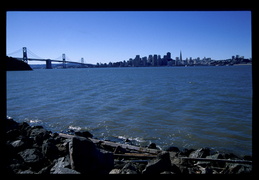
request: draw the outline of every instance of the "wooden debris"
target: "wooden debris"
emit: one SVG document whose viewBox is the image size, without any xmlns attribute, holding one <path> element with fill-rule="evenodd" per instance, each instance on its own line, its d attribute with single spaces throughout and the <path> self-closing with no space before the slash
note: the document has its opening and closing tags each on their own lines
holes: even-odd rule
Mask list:
<svg viewBox="0 0 259 180">
<path fill-rule="evenodd" d="M 162 150 L 146 148 L 144 147 L 140 147 L 127 144 L 122 144 L 114 142 L 109 141 L 105 141 L 92 138 L 87 138 L 97 145 L 101 147 L 104 147 L 108 149 L 113 149 L 113 152 L 116 154 L 118 154 L 118 152 L 131 152 L 142 153 L 146 153 L 150 154 L 150 157 L 156 155 L 157 155 L 162 152 Z M 61 133 L 59 133 L 60 136 L 66 138 L 71 138 L 75 137 L 74 135 L 70 135 Z M 144 155 L 142 155 L 145 157 L 148 157 Z M 127 156 L 125 153 L 125 157 Z M 134 156 L 137 157 L 138 155 Z"/>
<path fill-rule="evenodd" d="M 141 153 L 142 154 L 138 153 L 125 153 L 123 154 L 114 154 L 115 157 L 131 158 L 135 158 L 144 159 L 156 158 L 157 157 L 156 155 L 152 155 Z"/>
<path fill-rule="evenodd" d="M 155 149 L 151 149 L 143 147 L 139 147 L 127 144 L 122 144 L 108 141 L 104 141 L 91 138 L 89 138 L 93 143 L 101 145 L 108 146 L 115 148 L 120 147 L 126 150 L 130 151 L 134 151 L 144 153 L 154 154 L 156 155 L 162 152 L 161 150 Z"/>
<path fill-rule="evenodd" d="M 156 149 L 152 149 L 148 148 L 135 146 L 127 144 L 122 144 L 114 142 L 109 141 L 105 141 L 92 138 L 87 138 L 89 139 L 94 143 L 100 147 L 102 147 L 106 150 L 108 149 L 113 152 L 114 156 L 118 158 L 135 159 L 149 159 L 156 158 L 159 153 L 164 152 L 164 151 Z M 200 158 L 180 157 L 175 158 L 177 159 L 191 161 L 199 161 L 218 162 L 234 163 L 247 164 L 252 164 L 252 161 L 242 160 L 219 159 Z M 73 138 L 74 136 L 75 135 L 71 135 L 60 133 L 59 134 L 60 136 L 66 138 Z"/>
<path fill-rule="evenodd" d="M 222 159 L 217 159 L 201 158 L 197 158 L 181 157 L 177 157 L 183 160 L 187 160 L 198 161 L 207 161 L 222 162 L 233 163 L 248 164 L 252 164 L 252 161 L 242 160 L 238 160 Z"/>
</svg>

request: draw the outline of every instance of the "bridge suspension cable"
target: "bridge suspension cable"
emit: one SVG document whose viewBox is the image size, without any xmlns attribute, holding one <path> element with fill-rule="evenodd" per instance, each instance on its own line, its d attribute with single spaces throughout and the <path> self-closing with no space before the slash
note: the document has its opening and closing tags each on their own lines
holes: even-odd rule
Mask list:
<svg viewBox="0 0 259 180">
<path fill-rule="evenodd" d="M 20 57 L 22 53 L 22 48 L 19 49 L 13 52 L 7 54 L 8 56 L 17 54 L 18 56 L 18 53 Z"/>
<path fill-rule="evenodd" d="M 34 57 L 38 58 L 39 59 L 44 59 L 40 57 L 27 48 L 27 52 Z"/>
<path fill-rule="evenodd" d="M 66 61 L 71 61 L 71 60 L 66 54 Z"/>
<path fill-rule="evenodd" d="M 55 58 L 55 60 L 61 60 L 62 59 L 62 55 L 58 56 L 60 57 Z"/>
</svg>

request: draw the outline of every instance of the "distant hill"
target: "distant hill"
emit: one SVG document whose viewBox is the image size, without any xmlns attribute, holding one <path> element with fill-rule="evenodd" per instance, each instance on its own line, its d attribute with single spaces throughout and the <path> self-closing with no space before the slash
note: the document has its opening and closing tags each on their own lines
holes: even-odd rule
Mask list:
<svg viewBox="0 0 259 180">
<path fill-rule="evenodd" d="M 6 56 L 6 60 L 5 58 L 6 64 L 6 70 L 9 71 L 15 71 L 28 70 L 32 70 L 32 68 L 26 63 L 17 59 L 10 57 Z"/>
</svg>

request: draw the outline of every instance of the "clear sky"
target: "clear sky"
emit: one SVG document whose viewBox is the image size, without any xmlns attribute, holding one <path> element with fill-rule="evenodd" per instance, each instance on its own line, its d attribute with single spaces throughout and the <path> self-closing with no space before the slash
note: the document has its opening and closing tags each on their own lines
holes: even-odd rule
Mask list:
<svg viewBox="0 0 259 180">
<path fill-rule="evenodd" d="M 181 49 L 183 58 L 209 57 L 215 60 L 231 58 L 232 55 L 238 55 L 251 58 L 251 11 L 73 11 L 64 12 L 60 11 L 8 11 L 7 16 L 6 45 L 7 55 L 25 47 L 41 58 L 55 59 L 65 53 L 70 60 L 79 62 L 82 56 L 85 62 L 95 64 L 99 62 L 105 63 L 122 61 L 139 55 L 142 57 L 155 54 L 163 56 L 170 51 L 173 59 L 179 56 Z M 22 56 L 22 51 L 11 56 Z M 28 56 L 33 57 L 29 52 Z"/>
</svg>

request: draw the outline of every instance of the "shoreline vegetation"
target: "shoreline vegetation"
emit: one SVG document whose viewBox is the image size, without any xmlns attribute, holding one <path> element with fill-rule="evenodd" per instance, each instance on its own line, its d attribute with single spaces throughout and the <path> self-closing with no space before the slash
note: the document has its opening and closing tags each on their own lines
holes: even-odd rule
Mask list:
<svg viewBox="0 0 259 180">
<path fill-rule="evenodd" d="M 25 122 L 19 123 L 8 117 L 5 121 L 5 155 L 4 172 L 8 174 L 187 174 L 252 174 L 252 156 L 247 156 L 239 157 L 232 153 L 224 153 L 216 152 L 209 148 L 189 149 L 185 149 L 181 151 L 176 147 L 171 146 L 165 150 L 158 149 L 153 142 L 147 147 L 142 147 L 130 145 L 126 143 L 122 144 L 117 142 L 106 141 L 95 139 L 91 133 L 87 131 L 76 131 L 72 134 L 54 133 L 45 129 L 41 126 L 31 126 Z"/>
</svg>

